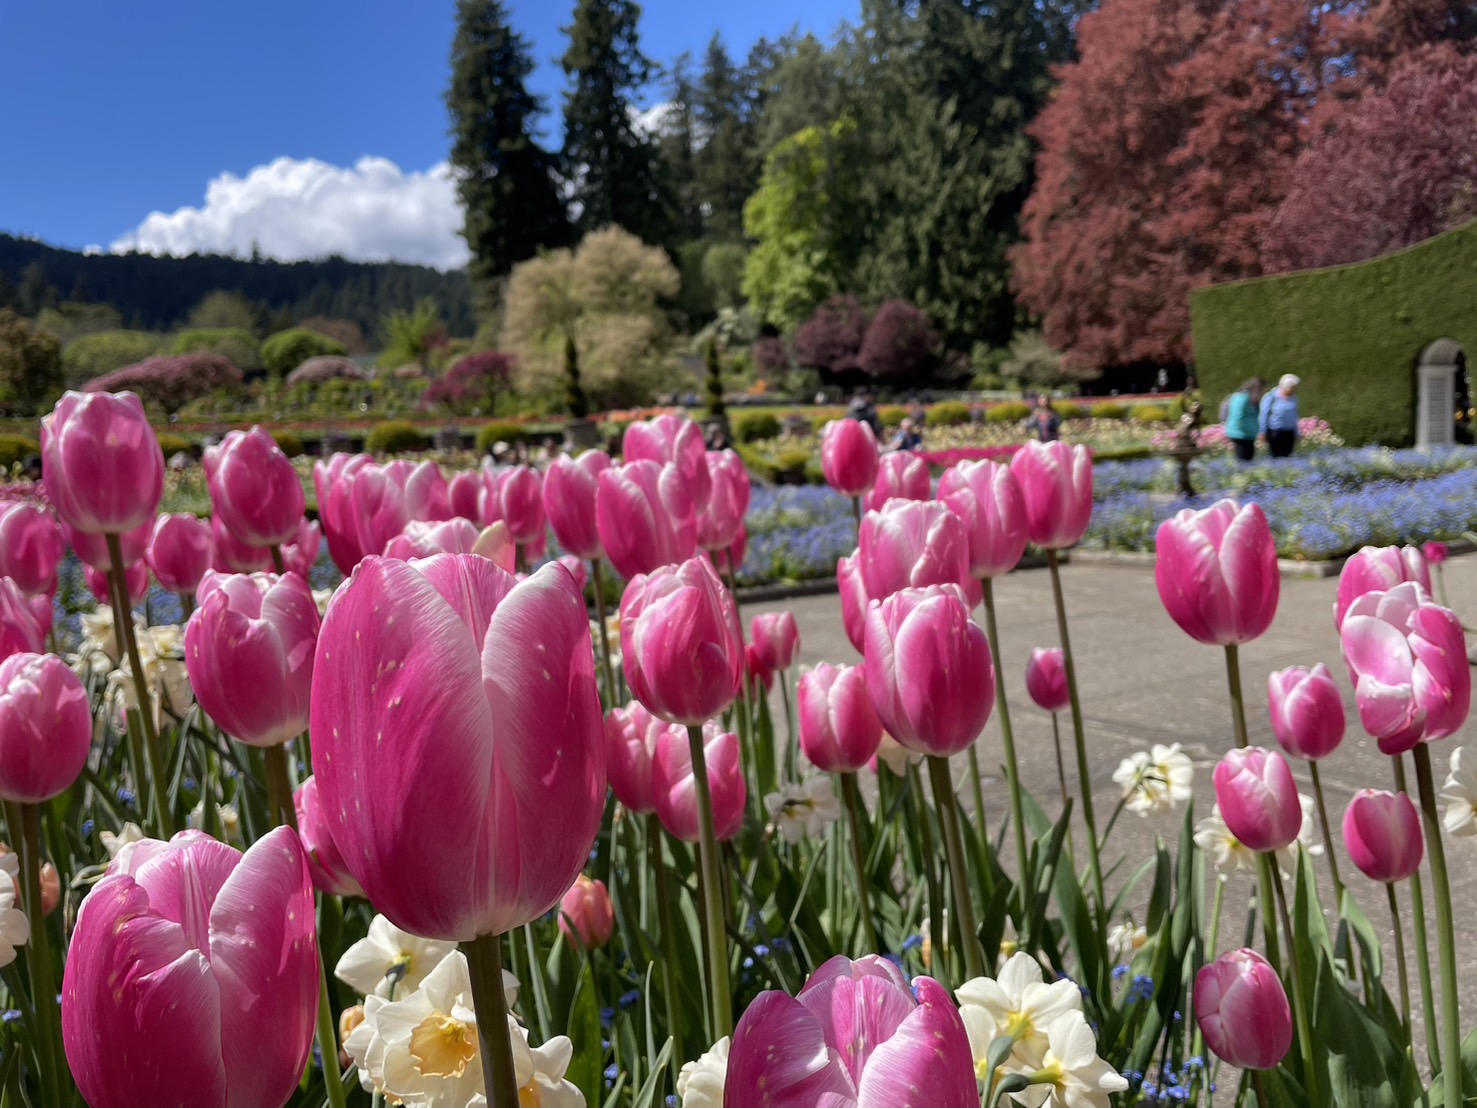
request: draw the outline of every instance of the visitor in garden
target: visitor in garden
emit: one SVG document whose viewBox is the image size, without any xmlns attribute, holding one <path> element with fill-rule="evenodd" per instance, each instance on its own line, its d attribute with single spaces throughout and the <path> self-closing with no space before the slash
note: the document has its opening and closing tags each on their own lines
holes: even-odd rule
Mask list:
<svg viewBox="0 0 1477 1108">
<path fill-rule="evenodd" d="M 876 409 L 874 395 L 868 390 L 860 390 L 854 397 L 848 409 L 848 417 L 867 424 L 871 427 L 875 435 L 880 439 L 882 434 L 882 425 Z"/>
<path fill-rule="evenodd" d="M 1268 444 L 1269 452 L 1272 458 L 1281 458 L 1293 455 L 1298 435 L 1299 410 L 1296 393 L 1301 381 L 1295 374 L 1288 373 L 1283 375 L 1279 380 L 1277 389 L 1261 399 L 1259 427 Z"/>
<path fill-rule="evenodd" d="M 921 448 L 923 439 L 917 425 L 912 418 L 908 417 L 903 419 L 890 445 L 890 450 L 901 450 L 912 451 Z"/>
<path fill-rule="evenodd" d="M 1038 439 L 1044 443 L 1059 440 L 1061 419 L 1058 413 L 1052 408 L 1049 396 L 1040 393 L 1036 398 L 1034 408 L 1028 420 L 1028 429 Z"/>
<path fill-rule="evenodd" d="M 1260 432 L 1260 405 L 1266 385 L 1262 378 L 1255 376 L 1246 381 L 1239 390 L 1229 397 L 1223 418 L 1226 437 L 1231 442 L 1236 458 L 1244 463 L 1254 461 L 1256 442 Z"/>
</svg>

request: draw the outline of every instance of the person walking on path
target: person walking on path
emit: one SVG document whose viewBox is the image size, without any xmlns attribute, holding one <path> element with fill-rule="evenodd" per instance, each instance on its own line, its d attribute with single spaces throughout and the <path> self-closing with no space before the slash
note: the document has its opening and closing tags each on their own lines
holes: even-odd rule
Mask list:
<svg viewBox="0 0 1477 1108">
<path fill-rule="evenodd" d="M 875 406 L 873 395 L 869 390 L 860 390 L 855 395 L 848 409 L 848 417 L 854 420 L 868 424 L 872 429 L 876 437 L 881 440 L 883 429 L 879 415 Z"/>
<path fill-rule="evenodd" d="M 1240 462 L 1250 462 L 1254 460 L 1256 441 L 1261 430 L 1259 405 L 1263 397 L 1265 384 L 1260 377 L 1252 377 L 1244 383 L 1242 387 L 1230 397 L 1224 422 L 1226 436 L 1231 443 L 1236 457 Z"/>
<path fill-rule="evenodd" d="M 1298 435 L 1299 409 L 1296 393 L 1301 381 L 1296 375 L 1289 373 L 1283 375 L 1279 380 L 1277 389 L 1263 397 L 1260 406 L 1259 429 L 1266 439 L 1271 457 L 1275 459 L 1291 456 L 1294 451 Z"/>
<path fill-rule="evenodd" d="M 1034 408 L 1028 420 L 1028 428 L 1041 442 L 1051 442 L 1059 439 L 1061 419 L 1058 413 L 1052 408 L 1049 397 L 1044 394 L 1038 394 Z"/>
</svg>

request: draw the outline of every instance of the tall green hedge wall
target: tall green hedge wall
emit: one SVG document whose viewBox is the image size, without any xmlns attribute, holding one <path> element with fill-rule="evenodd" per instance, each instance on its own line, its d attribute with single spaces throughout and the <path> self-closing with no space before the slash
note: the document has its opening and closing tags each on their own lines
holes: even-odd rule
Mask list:
<svg viewBox="0 0 1477 1108">
<path fill-rule="evenodd" d="M 1207 397 L 1217 402 L 1254 374 L 1272 383 L 1286 371 L 1301 376 L 1301 413 L 1323 417 L 1350 444 L 1410 445 L 1414 437 L 1417 358 L 1428 343 L 1442 337 L 1458 341 L 1471 358 L 1477 357 L 1477 220 L 1402 251 L 1361 263 L 1207 287 L 1191 293 L 1191 316 L 1197 375 Z"/>
</svg>

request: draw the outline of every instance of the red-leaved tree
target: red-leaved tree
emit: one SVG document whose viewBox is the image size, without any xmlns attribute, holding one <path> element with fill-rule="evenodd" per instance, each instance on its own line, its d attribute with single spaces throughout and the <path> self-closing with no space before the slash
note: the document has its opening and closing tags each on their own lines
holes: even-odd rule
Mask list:
<svg viewBox="0 0 1477 1108">
<path fill-rule="evenodd" d="M 816 309 L 812 316 L 797 328 L 791 342 L 796 364 L 816 370 L 828 383 L 835 383 L 852 375 L 859 369 L 859 357 L 869 321 L 868 313 L 855 295 L 837 295 L 831 297 Z"/>
<path fill-rule="evenodd" d="M 446 374 L 429 385 L 421 396 L 425 406 L 443 406 L 456 414 L 467 415 L 475 409 L 486 415 L 495 415 L 497 398 L 509 389 L 514 362 L 510 354 L 486 352 L 467 355 L 454 364 Z"/>
<path fill-rule="evenodd" d="M 857 359 L 858 367 L 869 376 L 889 378 L 897 382 L 914 382 L 931 368 L 936 356 L 938 336 L 931 326 L 927 313 L 906 301 L 894 299 L 883 302 L 878 308 L 866 330 Z"/>
</svg>

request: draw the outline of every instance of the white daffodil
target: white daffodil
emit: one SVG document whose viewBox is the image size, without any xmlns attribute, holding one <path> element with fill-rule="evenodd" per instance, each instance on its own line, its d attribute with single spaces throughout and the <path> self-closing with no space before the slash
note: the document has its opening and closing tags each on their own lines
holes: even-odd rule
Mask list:
<svg viewBox="0 0 1477 1108">
<path fill-rule="evenodd" d="M 988 1077 L 988 1052 L 991 1042 L 1002 1035 L 1015 1039 L 1012 1053 L 1002 1067 L 1005 1072 L 1031 1072 L 1041 1067 L 1048 1050 L 1048 1029 L 1063 1014 L 1082 1011 L 1082 997 L 1077 985 L 1068 979 L 1045 983 L 1040 963 L 1024 952 L 1013 954 L 995 979 L 980 977 L 966 982 L 955 992 L 980 1078 Z"/>
<path fill-rule="evenodd" d="M 884 731 L 877 754 L 878 763 L 885 764 L 894 776 L 905 777 L 909 765 L 922 762 L 922 755 L 903 746 Z"/>
<path fill-rule="evenodd" d="M 216 810 L 223 840 L 229 843 L 240 845 L 243 841 L 239 812 L 234 804 L 216 804 Z M 202 800 L 187 814 L 187 827 L 199 829 L 204 827 L 204 801 Z"/>
<path fill-rule="evenodd" d="M 1249 849 L 1232 834 L 1221 815 L 1219 805 L 1215 805 L 1210 816 L 1197 822 L 1194 837 L 1196 845 L 1210 856 L 1217 871 L 1224 877 L 1239 873 L 1255 874 L 1257 870 L 1256 852 Z M 1285 878 L 1291 879 L 1297 871 L 1299 849 L 1317 857 L 1325 851 L 1323 845 L 1313 842 L 1315 802 L 1310 795 L 1300 794 L 1299 799 L 1302 812 L 1302 820 L 1297 838 L 1291 844 L 1277 851 L 1279 869 Z"/>
<path fill-rule="evenodd" d="M 1477 760 L 1466 757 L 1464 746 L 1452 750 L 1448 775 L 1442 787 L 1440 796 L 1447 803 L 1443 813 L 1443 826 L 1448 833 L 1458 836 L 1477 836 Z"/>
<path fill-rule="evenodd" d="M 731 1041 L 726 1035 L 717 1042 L 697 1060 L 686 1062 L 677 1076 L 676 1089 L 681 1108 L 723 1108 L 724 1093 Z"/>
<path fill-rule="evenodd" d="M 19 857 L 12 852 L 0 856 L 0 893 L 0 966 L 6 966 L 15 961 L 17 956 L 16 947 L 27 944 L 30 936 L 29 919 L 23 911 L 15 907 L 16 897 L 16 879 L 19 872 Z"/>
<path fill-rule="evenodd" d="M 819 837 L 827 825 L 840 819 L 841 812 L 830 777 L 814 776 L 802 784 L 785 784 L 780 791 L 764 796 L 764 805 L 777 831 L 788 843 L 798 843 L 804 836 Z"/>
<path fill-rule="evenodd" d="M 1141 926 L 1135 926 L 1130 918 L 1110 929 L 1107 939 L 1108 952 L 1115 964 L 1128 963 L 1139 950 L 1147 943 L 1148 937 L 1146 929 Z"/>
<path fill-rule="evenodd" d="M 351 945 L 340 958 L 334 971 L 337 978 L 366 996 L 376 995 L 385 998 L 404 997 L 418 989 L 427 977 L 456 947 L 456 943 L 422 938 L 398 928 L 382 915 L 375 914 L 369 926 L 366 937 Z M 512 975 L 505 972 L 505 986 Z M 515 978 L 513 982 L 515 1000 L 517 983 Z"/>
<path fill-rule="evenodd" d="M 1145 816 L 1173 810 L 1178 804 L 1189 801 L 1193 795 L 1193 764 L 1178 743 L 1168 746 L 1156 744 L 1148 752 L 1140 751 L 1123 760 L 1113 774 L 1113 779 L 1122 789 L 1125 807 L 1136 814 Z"/>
<path fill-rule="evenodd" d="M 573 1056 L 573 1044 L 569 1038 L 562 1036 L 553 1037 L 539 1047 L 531 1047 L 528 1042 L 528 1032 L 509 1016 L 509 1030 L 512 1038 L 516 1080 L 519 1086 L 519 1108 L 586 1108 L 586 1100 L 578 1088 L 564 1078 Z"/>
<path fill-rule="evenodd" d="M 110 605 L 99 605 L 91 612 L 82 613 L 79 617 L 83 636 L 79 649 L 79 657 L 86 664 L 94 667 L 94 672 L 105 672 L 120 660 L 114 628 L 114 612 Z M 107 665 L 102 664 L 102 659 L 106 659 Z"/>
<path fill-rule="evenodd" d="M 1017 1103 L 1033 1108 L 1110 1108 L 1110 1094 L 1128 1090 L 1128 1081 L 1097 1055 L 1095 1036 L 1081 1011 L 1062 1013 L 1047 1030 L 1048 1045 L 1041 1064 L 1030 1076 L 1035 1083 L 1011 1095 Z"/>
<path fill-rule="evenodd" d="M 182 627 L 173 624 L 150 627 L 146 633 L 148 644 L 145 670 L 152 691 L 159 695 L 162 701 L 161 708 L 167 706 L 175 715 L 182 715 L 191 705 L 194 699 L 184 659 L 184 635 Z M 144 641 L 140 638 L 141 653 L 145 653 Z"/>
<path fill-rule="evenodd" d="M 123 847 L 130 843 L 141 841 L 146 837 L 142 829 L 138 824 L 131 822 L 126 822 L 117 834 L 107 830 L 99 832 L 99 838 L 102 844 L 107 851 L 110 859 L 115 858 Z"/>
</svg>

